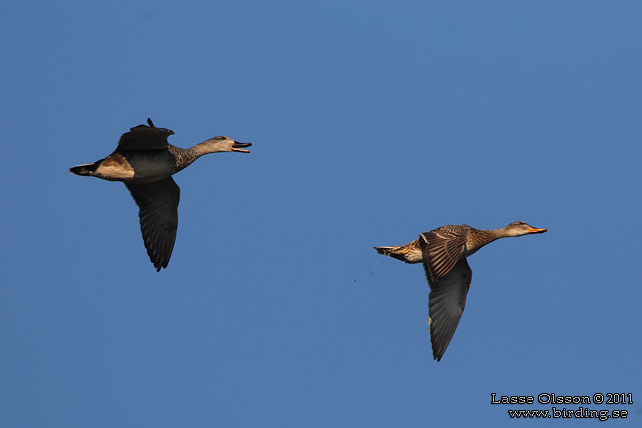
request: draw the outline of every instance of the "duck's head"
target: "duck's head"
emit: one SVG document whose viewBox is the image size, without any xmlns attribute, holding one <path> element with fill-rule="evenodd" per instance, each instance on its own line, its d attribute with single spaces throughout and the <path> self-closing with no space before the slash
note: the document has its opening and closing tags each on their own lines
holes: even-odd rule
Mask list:
<svg viewBox="0 0 642 428">
<path fill-rule="evenodd" d="M 510 224 L 503 228 L 507 236 L 521 236 L 531 234 L 543 233 L 548 230 L 544 228 L 541 229 L 533 227 L 522 221 L 518 221 Z"/>
<path fill-rule="evenodd" d="M 233 151 L 247 153 L 251 153 L 243 148 L 253 145 L 250 143 L 241 143 L 231 139 L 225 136 L 218 136 L 205 141 L 199 144 L 209 153 L 220 152 L 231 152 Z"/>
</svg>

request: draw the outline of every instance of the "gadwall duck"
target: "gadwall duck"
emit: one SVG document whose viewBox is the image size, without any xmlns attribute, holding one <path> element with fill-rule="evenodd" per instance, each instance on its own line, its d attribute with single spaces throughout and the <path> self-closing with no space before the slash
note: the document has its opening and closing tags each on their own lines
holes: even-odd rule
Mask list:
<svg viewBox="0 0 642 428">
<path fill-rule="evenodd" d="M 467 294 L 471 283 L 472 273 L 466 259 L 487 244 L 500 238 L 513 237 L 546 232 L 547 229 L 534 228 L 520 220 L 500 229 L 488 230 L 481 230 L 465 225 L 448 225 L 420 234 L 419 238 L 405 245 L 373 247 L 380 254 L 386 255 L 408 263 L 423 263 L 425 274 L 431 290 L 429 296 L 429 327 L 434 359 L 440 362 L 454 334 L 464 310 Z"/>
<path fill-rule="evenodd" d="M 136 126 L 120 137 L 116 150 L 107 157 L 96 162 L 77 166 L 70 169 L 71 173 L 83 176 L 91 176 L 106 180 L 124 182 L 139 208 L 140 225 L 145 246 L 151 261 L 157 270 L 167 267 L 174 247 L 178 223 L 177 209 L 180 196 L 180 189 L 171 176 L 189 165 L 202 155 L 220 152 L 235 152 L 250 153 L 243 148 L 250 147 L 252 143 L 240 143 L 224 136 L 215 137 L 187 149 L 179 148 L 168 143 L 168 137 L 175 133 L 171 130 L 156 127 L 148 117 L 148 125 Z"/>
</svg>

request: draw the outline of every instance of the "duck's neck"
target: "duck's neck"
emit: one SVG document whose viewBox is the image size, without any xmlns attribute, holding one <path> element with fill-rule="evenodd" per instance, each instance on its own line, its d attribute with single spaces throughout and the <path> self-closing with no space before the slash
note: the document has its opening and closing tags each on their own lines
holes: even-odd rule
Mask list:
<svg viewBox="0 0 642 428">
<path fill-rule="evenodd" d="M 498 239 L 508 236 L 503 229 L 504 228 L 499 229 L 483 230 L 471 228 L 474 232 L 473 231 L 472 237 L 467 244 L 468 249 L 471 253 L 475 252 L 484 246 Z"/>
<path fill-rule="evenodd" d="M 201 153 L 197 150 L 195 150 L 197 146 L 185 149 L 171 145 L 169 147 L 169 152 L 174 156 L 176 164 L 178 171 L 188 166 L 205 153 Z"/>
<path fill-rule="evenodd" d="M 200 157 L 206 154 L 220 152 L 221 150 L 207 141 L 206 141 L 189 148 L 185 149 L 170 145 L 168 150 L 175 156 L 177 165 L 181 170 L 182 169 L 188 166 Z"/>
</svg>

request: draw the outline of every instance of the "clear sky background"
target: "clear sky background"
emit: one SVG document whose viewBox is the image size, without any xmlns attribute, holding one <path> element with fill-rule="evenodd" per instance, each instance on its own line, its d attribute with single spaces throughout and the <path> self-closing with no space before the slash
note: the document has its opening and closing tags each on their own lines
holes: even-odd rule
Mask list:
<svg viewBox="0 0 642 428">
<path fill-rule="evenodd" d="M 642 161 L 642 4 L 638 1 L 283 1 L 6 2 L 0 7 L 2 162 L 3 190 L 0 307 L 0 427 L 339 427 L 516 426 L 507 409 L 551 409 L 547 406 L 491 406 L 491 395 L 633 393 L 634 404 L 583 407 L 629 411 L 626 426 L 642 426 L 642 396 L 640 240 Z M 169 268 L 156 274 L 143 246 L 135 204 L 122 184 L 69 175 L 67 168 L 108 156 L 121 133 L 149 118 L 176 132 L 169 142 L 185 148 L 218 134 L 253 143 L 251 154 L 210 154 L 174 177 L 181 188 L 178 237 Z M 497 241 L 470 258 L 473 280 L 462 321 L 441 363 L 433 362 L 427 323 L 428 288 L 421 265 L 408 265 L 376 254 L 371 246 L 401 244 L 444 224 L 467 224 L 480 228 L 497 228 L 519 219 L 550 230 L 545 234 Z M 520 421 L 518 425 L 544 427 L 561 421 Z M 567 426 L 586 426 L 586 420 L 564 420 Z"/>
</svg>

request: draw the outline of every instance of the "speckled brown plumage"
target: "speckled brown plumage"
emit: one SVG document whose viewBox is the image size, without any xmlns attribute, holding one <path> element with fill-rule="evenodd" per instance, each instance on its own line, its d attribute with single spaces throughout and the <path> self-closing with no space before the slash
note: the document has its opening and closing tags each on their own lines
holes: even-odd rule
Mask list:
<svg viewBox="0 0 642 428">
<path fill-rule="evenodd" d="M 499 238 L 546 232 L 546 229 L 536 229 L 523 222 L 514 222 L 503 228 L 490 230 L 476 229 L 467 225 L 446 225 L 428 232 L 421 233 L 418 239 L 404 245 L 396 246 L 375 247 L 378 253 L 390 256 L 408 263 L 423 263 L 426 277 L 431 289 L 429 296 L 429 328 L 434 358 L 438 361 L 442 358 L 455 332 L 464 309 L 468 292 L 472 278 L 472 272 L 466 259 L 487 244 Z"/>
</svg>

